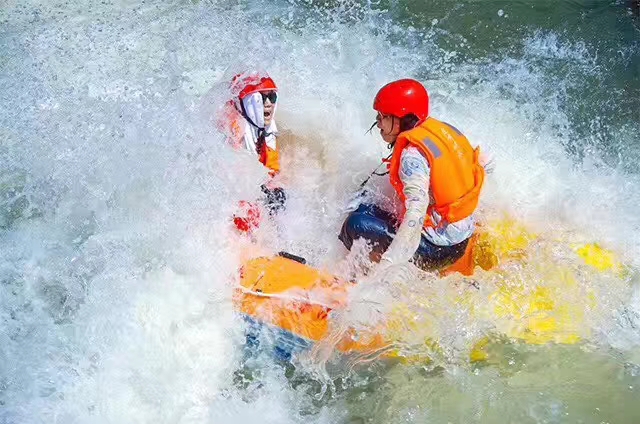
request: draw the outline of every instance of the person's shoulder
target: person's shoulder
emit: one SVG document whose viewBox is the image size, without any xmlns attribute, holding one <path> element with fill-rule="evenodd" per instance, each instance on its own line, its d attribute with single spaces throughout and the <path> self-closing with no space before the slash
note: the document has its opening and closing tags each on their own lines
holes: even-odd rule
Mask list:
<svg viewBox="0 0 640 424">
<path fill-rule="evenodd" d="M 413 146 L 409 146 L 404 149 L 401 155 L 401 175 L 404 177 L 410 177 L 418 173 L 423 175 L 429 172 L 429 167 L 427 159 L 422 154 L 419 149 Z"/>
<path fill-rule="evenodd" d="M 401 162 L 403 163 L 405 162 L 419 165 L 423 163 L 428 167 L 428 161 L 417 147 L 411 145 L 402 150 L 401 157 Z"/>
</svg>

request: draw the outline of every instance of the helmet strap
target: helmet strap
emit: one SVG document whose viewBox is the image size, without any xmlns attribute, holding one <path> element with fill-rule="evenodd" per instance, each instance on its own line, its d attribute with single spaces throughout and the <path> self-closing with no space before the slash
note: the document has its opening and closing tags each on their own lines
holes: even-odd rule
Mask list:
<svg viewBox="0 0 640 424">
<path fill-rule="evenodd" d="M 267 130 L 263 127 L 260 127 L 254 122 L 249 117 L 244 106 L 244 102 L 240 98 L 238 104 L 239 102 L 240 108 L 240 112 L 244 119 L 248 121 L 252 126 L 258 130 L 258 137 L 262 137 L 261 136 L 265 137 L 270 135 L 272 134 L 265 131 Z"/>
<path fill-rule="evenodd" d="M 244 101 L 243 103 L 242 99 L 239 99 L 239 104 L 241 109 L 240 112 L 243 117 L 253 126 L 258 129 L 263 129 L 264 131 L 264 128 L 261 128 L 250 119 L 248 115 L 244 106 Z"/>
</svg>

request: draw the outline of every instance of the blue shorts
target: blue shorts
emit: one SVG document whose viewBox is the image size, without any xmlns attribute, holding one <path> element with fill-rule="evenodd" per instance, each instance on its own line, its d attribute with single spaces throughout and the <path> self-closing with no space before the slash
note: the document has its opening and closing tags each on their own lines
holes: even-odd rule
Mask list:
<svg viewBox="0 0 640 424">
<path fill-rule="evenodd" d="M 372 247 L 373 252 L 383 254 L 390 245 L 396 232 L 398 224 L 395 216 L 375 205 L 361 204 L 358 209 L 350 213 L 343 224 L 339 238 L 349 251 L 355 240 L 362 238 L 366 239 Z M 450 246 L 439 246 L 432 243 L 422 235 L 420 244 L 412 259 L 416 266 L 424 270 L 435 270 L 444 268 L 452 264 L 464 255 L 469 240 Z"/>
</svg>

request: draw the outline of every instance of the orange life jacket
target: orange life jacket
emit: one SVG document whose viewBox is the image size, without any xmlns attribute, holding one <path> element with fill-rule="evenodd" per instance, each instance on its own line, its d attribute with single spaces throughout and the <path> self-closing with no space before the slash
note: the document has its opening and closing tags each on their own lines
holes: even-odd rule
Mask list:
<svg viewBox="0 0 640 424">
<path fill-rule="evenodd" d="M 393 152 L 389 162 L 389 171 L 391 182 L 402 201 L 404 206 L 405 197 L 403 191 L 403 184 L 399 176 L 402 151 L 409 146 L 415 146 L 427 160 L 430 167 L 430 181 L 429 192 L 431 200 L 425 219 L 424 227 L 435 227 L 432 217 L 433 212 L 437 212 L 446 222 L 439 224 L 453 223 L 461 220 L 471 215 L 477 206 L 485 174 L 484 168 L 479 164 L 479 148 L 473 149 L 466 137 L 451 125 L 430 117 L 418 126 L 410 130 L 400 133 L 395 143 Z"/>
<path fill-rule="evenodd" d="M 270 170 L 270 174 L 273 176 L 279 173 L 280 169 L 279 158 L 279 153 L 277 149 L 272 149 L 265 144 L 261 152 L 259 152 L 259 161 Z"/>
</svg>

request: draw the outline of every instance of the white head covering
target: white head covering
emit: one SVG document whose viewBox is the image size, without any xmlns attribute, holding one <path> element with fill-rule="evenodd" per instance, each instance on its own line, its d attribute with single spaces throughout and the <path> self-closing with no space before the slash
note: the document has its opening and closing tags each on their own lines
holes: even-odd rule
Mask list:
<svg viewBox="0 0 640 424">
<path fill-rule="evenodd" d="M 265 141 L 268 147 L 272 149 L 276 149 L 276 144 L 277 126 L 273 117 L 269 125 L 265 129 L 264 118 L 264 108 L 262 96 L 260 92 L 256 92 L 248 95 L 242 100 L 242 103 L 246 116 L 251 122 L 245 119 L 244 141 L 247 150 L 257 153 L 257 143 L 261 131 L 265 131 Z M 274 103 L 273 116 L 277 106 Z"/>
</svg>

